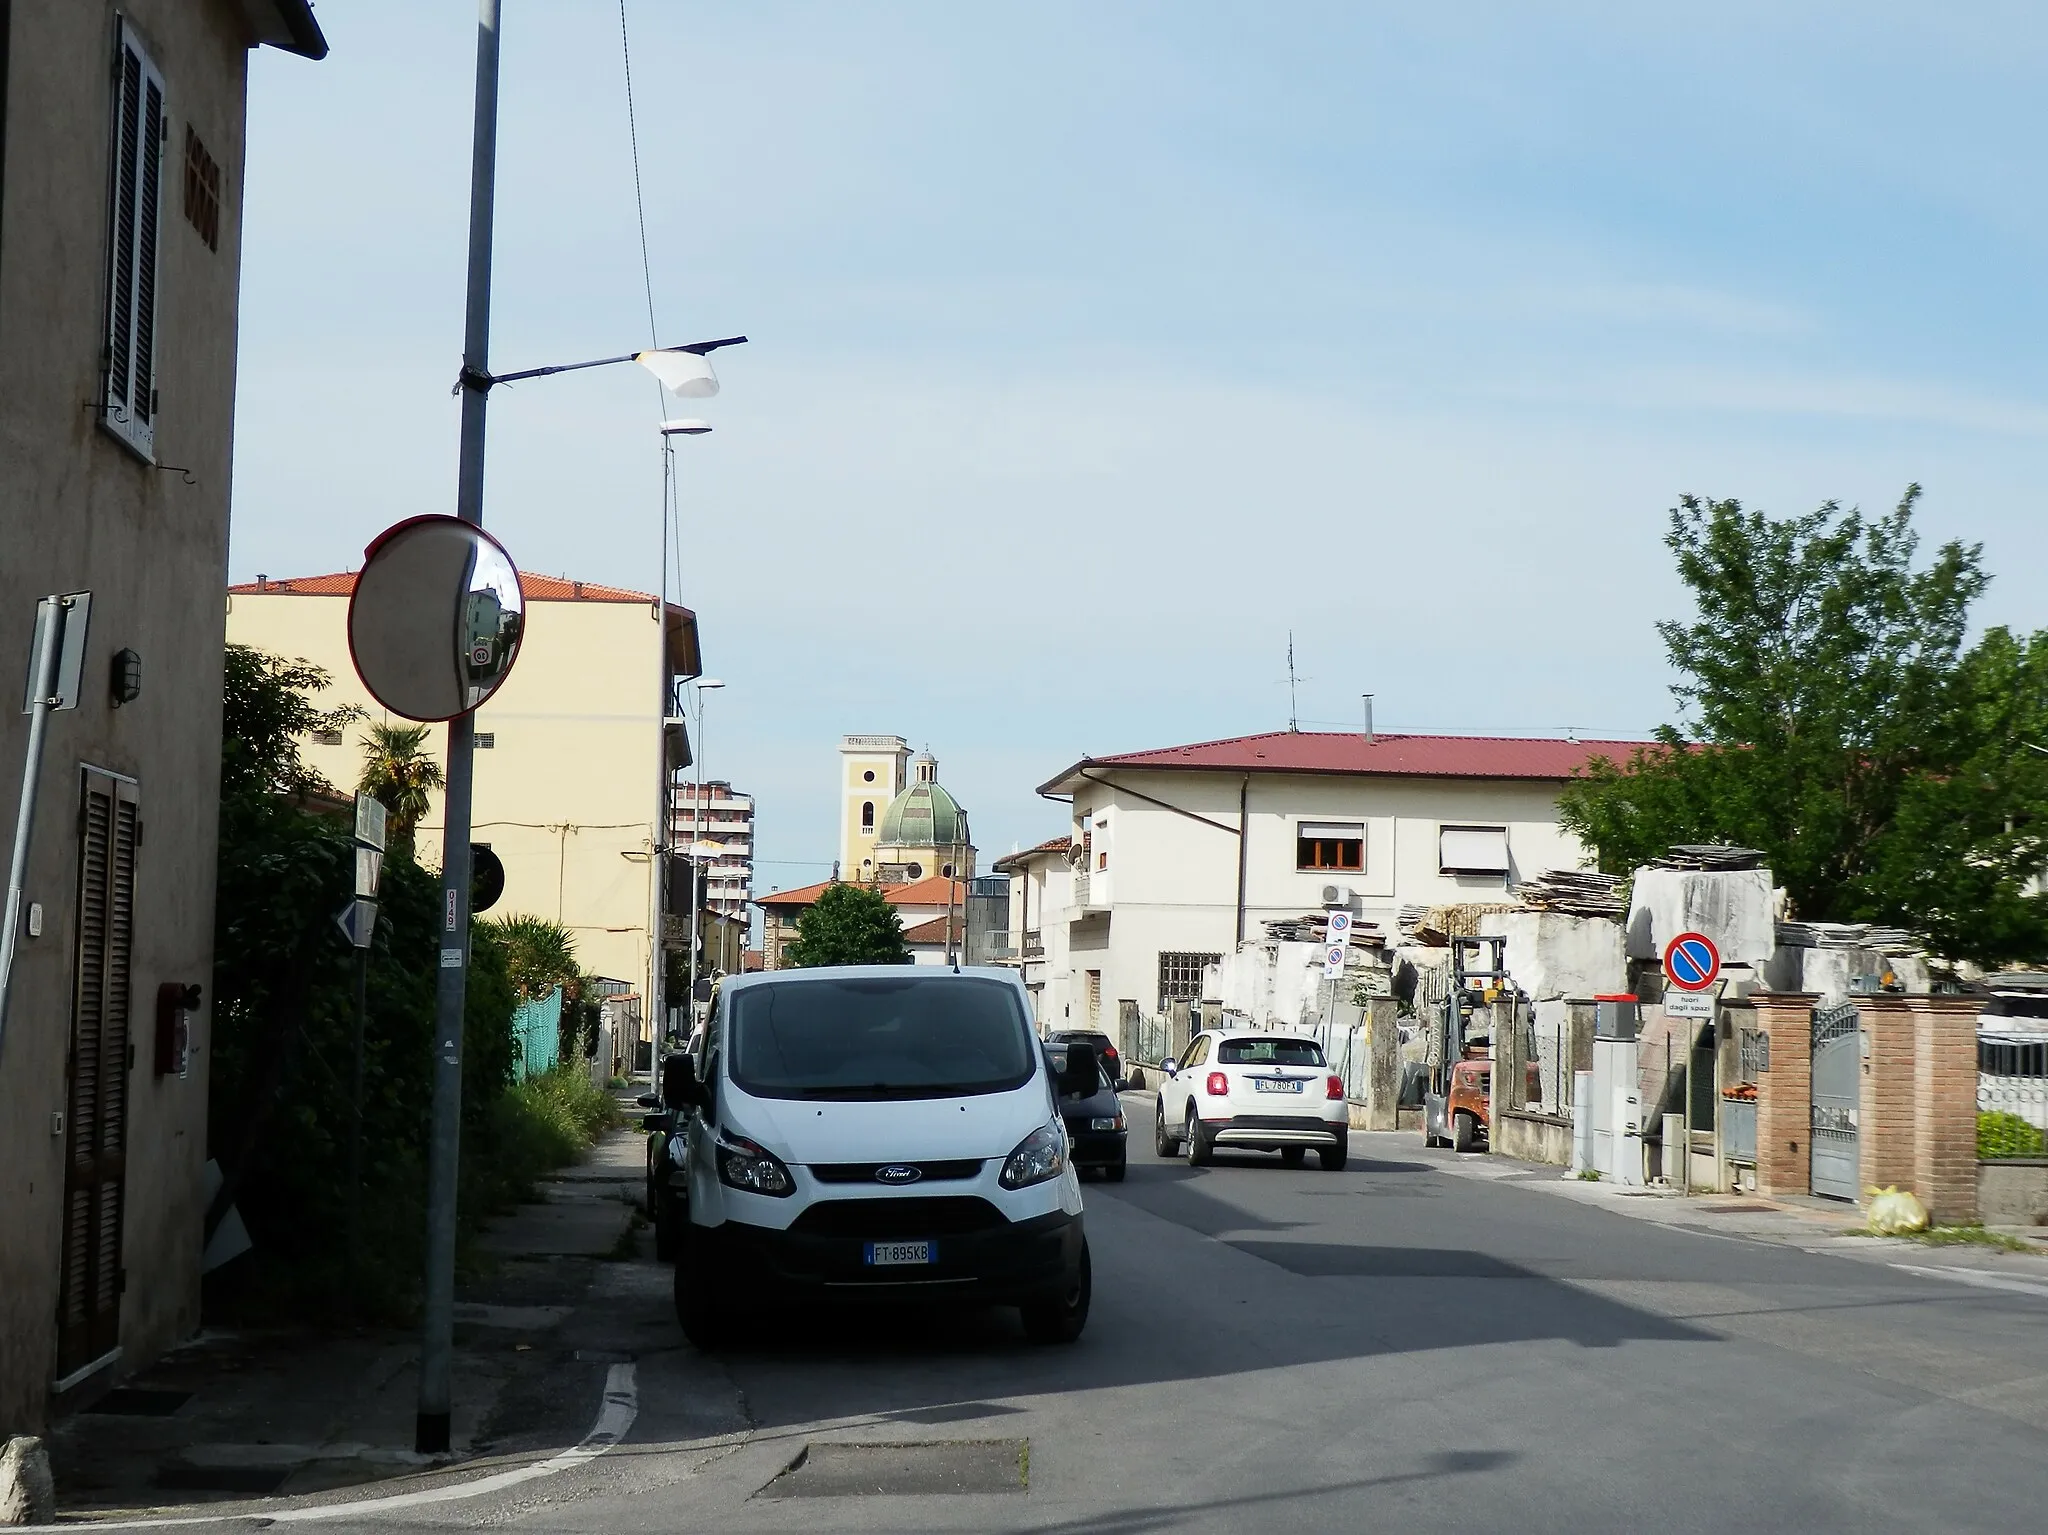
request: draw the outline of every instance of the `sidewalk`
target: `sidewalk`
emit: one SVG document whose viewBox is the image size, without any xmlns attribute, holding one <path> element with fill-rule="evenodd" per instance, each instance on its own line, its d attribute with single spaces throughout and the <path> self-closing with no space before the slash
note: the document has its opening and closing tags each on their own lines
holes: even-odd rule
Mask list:
<svg viewBox="0 0 2048 1535">
<path fill-rule="evenodd" d="M 652 1247 L 636 1216 L 643 1189 L 643 1138 L 636 1129 L 608 1133 L 582 1165 L 563 1169 L 540 1185 L 541 1200 L 490 1222 L 477 1245 L 489 1258 L 483 1274 L 459 1290 L 456 1310 L 452 1454 L 431 1459 L 413 1452 L 419 1339 L 417 1331 L 372 1327 L 204 1332 L 53 1430 L 49 1441 L 61 1515 L 68 1517 L 174 1509 L 231 1496 L 281 1499 L 576 1442 L 598 1410 L 608 1365 L 673 1338 L 654 1338 L 661 1312 L 644 1303 L 610 1308 L 636 1246 Z"/>
<path fill-rule="evenodd" d="M 1447 1174 L 1506 1184 L 1602 1207 L 1621 1215 L 1707 1235 L 1792 1245 L 1808 1251 L 1929 1271 L 1950 1271 L 1967 1283 L 1970 1275 L 2009 1277 L 2017 1287 L 2048 1296 L 2048 1227 L 1996 1228 L 2037 1250 L 2016 1252 L 1978 1245 L 1933 1246 L 1909 1239 L 1850 1235 L 1864 1224 L 1864 1213 L 1855 1206 L 1820 1198 L 1711 1193 L 1688 1196 L 1661 1187 L 1626 1188 L 1604 1181 L 1583 1180 L 1556 1166 L 1423 1147 L 1415 1132 L 1352 1132 L 1353 1150 L 1368 1157 L 1428 1162 Z"/>
</svg>

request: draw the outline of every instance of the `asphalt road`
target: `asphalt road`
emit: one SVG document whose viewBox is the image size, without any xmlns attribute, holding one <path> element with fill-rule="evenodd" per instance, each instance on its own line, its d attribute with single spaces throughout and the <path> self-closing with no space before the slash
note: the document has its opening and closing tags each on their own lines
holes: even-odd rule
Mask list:
<svg viewBox="0 0 2048 1535">
<path fill-rule="evenodd" d="M 1152 1157 L 1149 1113 L 1134 1099 L 1130 1180 L 1086 1186 L 1095 1296 L 1088 1334 L 1072 1348 L 1032 1348 L 1009 1314 L 793 1317 L 779 1337 L 714 1360 L 663 1337 L 667 1270 L 625 1264 L 592 1326 L 635 1336 L 639 1414 L 624 1444 L 591 1464 L 496 1495 L 334 1523 L 342 1528 L 510 1525 L 544 1531 L 1148 1531 L 1341 1530 L 1630 1531 L 2036 1529 L 2048 1518 L 2048 1296 L 1979 1289 L 1889 1266 L 1655 1224 L 1493 1179 L 1455 1173 L 1408 1137 L 1357 1137 L 1347 1171 L 1285 1170 L 1271 1157 L 1225 1155 L 1203 1171 Z"/>
</svg>

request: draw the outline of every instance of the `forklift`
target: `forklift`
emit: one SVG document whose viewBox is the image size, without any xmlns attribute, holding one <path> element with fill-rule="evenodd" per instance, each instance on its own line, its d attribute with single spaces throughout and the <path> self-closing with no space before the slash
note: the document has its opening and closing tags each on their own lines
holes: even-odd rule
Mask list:
<svg viewBox="0 0 2048 1535">
<path fill-rule="evenodd" d="M 1428 1147 L 1451 1147 L 1462 1154 L 1490 1144 L 1490 1091 L 1494 1051 L 1490 1034 L 1472 1035 L 1468 1031 L 1474 1009 L 1515 995 L 1517 989 L 1504 968 L 1506 937 L 1451 937 L 1452 988 L 1430 1022 L 1429 1075 L 1424 1095 L 1424 1140 Z"/>
</svg>

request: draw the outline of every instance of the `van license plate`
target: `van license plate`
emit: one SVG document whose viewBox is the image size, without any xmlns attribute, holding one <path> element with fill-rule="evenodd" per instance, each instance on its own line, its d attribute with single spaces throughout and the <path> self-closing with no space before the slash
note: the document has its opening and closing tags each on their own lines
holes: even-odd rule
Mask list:
<svg viewBox="0 0 2048 1535">
<path fill-rule="evenodd" d="M 1256 1092 L 1269 1093 L 1288 1093 L 1299 1094 L 1302 1089 L 1300 1080 L 1279 1080 L 1255 1079 L 1254 1083 Z"/>
<path fill-rule="evenodd" d="M 928 1241 L 868 1243 L 865 1249 L 865 1262 L 874 1266 L 909 1265 L 929 1265 L 932 1261 L 932 1244 Z"/>
</svg>

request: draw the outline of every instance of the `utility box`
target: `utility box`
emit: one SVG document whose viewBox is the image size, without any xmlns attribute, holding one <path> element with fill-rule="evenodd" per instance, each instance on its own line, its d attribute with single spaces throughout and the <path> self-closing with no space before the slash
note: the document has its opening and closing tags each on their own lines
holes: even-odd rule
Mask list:
<svg viewBox="0 0 2048 1535">
<path fill-rule="evenodd" d="M 1602 1177 L 1624 1186 L 1640 1186 L 1643 1180 L 1643 1133 L 1636 1038 L 1640 1023 L 1640 1004 L 1633 998 L 1597 998 L 1592 1067 L 1592 1166 Z"/>
</svg>

